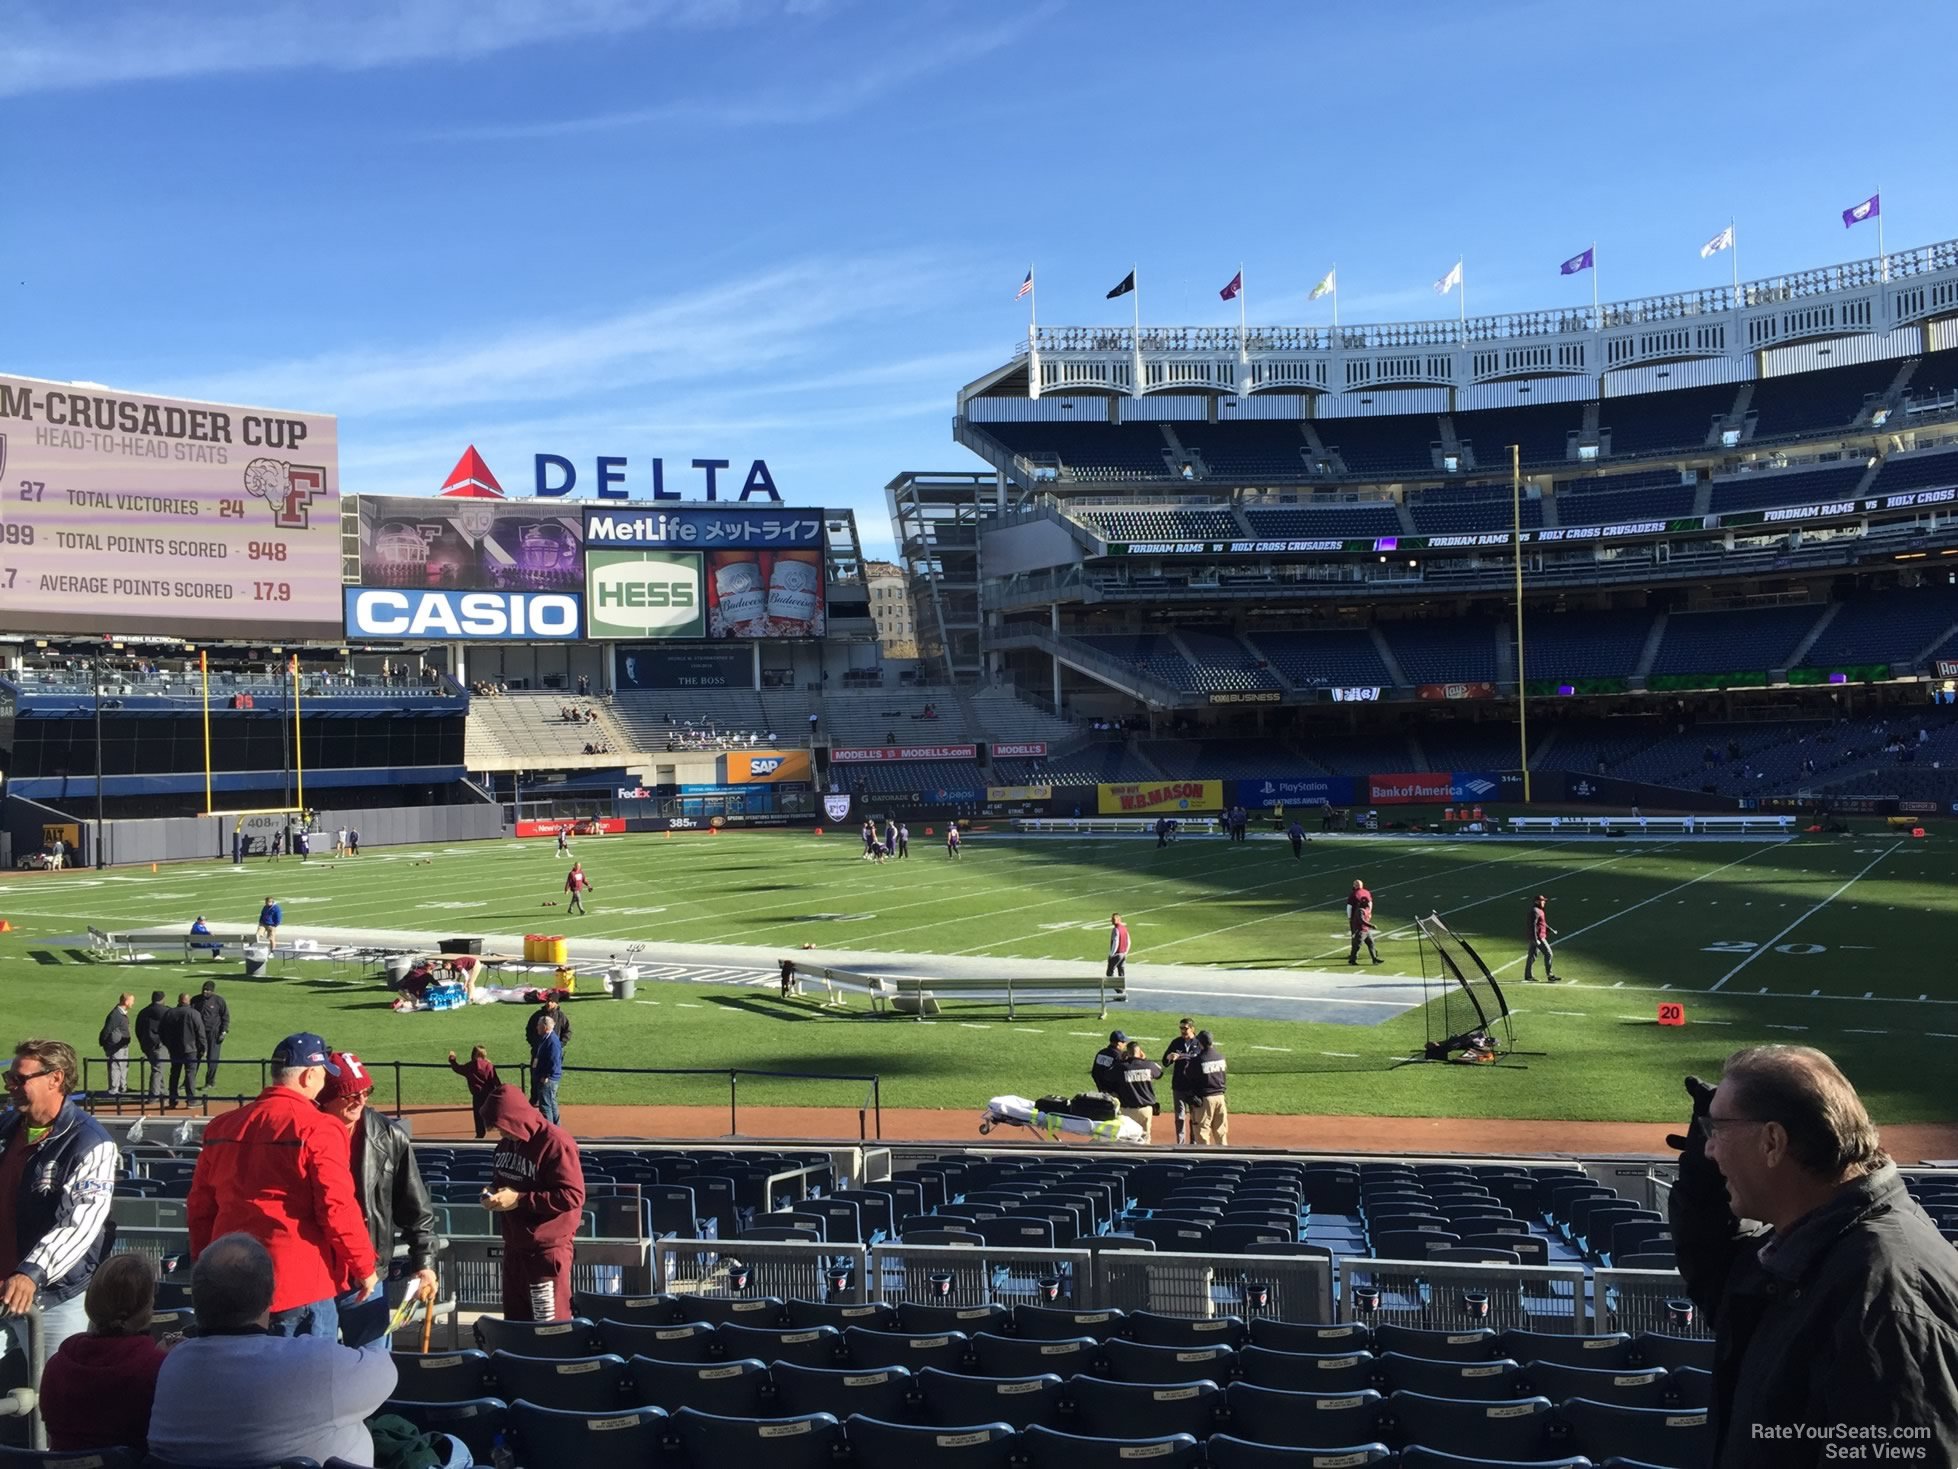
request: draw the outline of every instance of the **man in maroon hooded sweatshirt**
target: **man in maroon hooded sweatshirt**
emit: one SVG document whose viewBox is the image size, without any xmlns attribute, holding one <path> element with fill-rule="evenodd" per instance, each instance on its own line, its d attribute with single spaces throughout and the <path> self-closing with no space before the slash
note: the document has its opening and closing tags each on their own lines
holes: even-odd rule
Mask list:
<svg viewBox="0 0 1958 1469">
<path fill-rule="evenodd" d="M 491 1185 L 484 1193 L 485 1207 L 499 1215 L 504 1246 L 503 1282 L 505 1319 L 543 1321 L 570 1319 L 573 1244 L 586 1194 L 578 1146 L 567 1131 L 546 1121 L 518 1090 L 505 1086 L 493 1091 L 484 1103 L 485 1120 L 502 1138 L 494 1156 Z"/>
</svg>

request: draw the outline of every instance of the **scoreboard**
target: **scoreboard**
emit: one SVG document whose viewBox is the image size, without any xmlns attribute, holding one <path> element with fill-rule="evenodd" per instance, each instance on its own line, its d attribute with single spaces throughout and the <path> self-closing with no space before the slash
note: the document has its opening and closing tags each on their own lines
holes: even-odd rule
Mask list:
<svg viewBox="0 0 1958 1469">
<path fill-rule="evenodd" d="M 125 633 L 179 637 L 338 638 L 342 624 L 337 426 L 335 417 L 164 398 L 91 386 L 0 375 L 0 631 Z"/>
</svg>

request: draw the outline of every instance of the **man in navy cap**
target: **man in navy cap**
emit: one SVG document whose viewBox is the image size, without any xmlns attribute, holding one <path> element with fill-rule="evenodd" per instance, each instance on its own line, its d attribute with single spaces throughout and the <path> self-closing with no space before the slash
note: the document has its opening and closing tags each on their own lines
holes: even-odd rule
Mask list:
<svg viewBox="0 0 1958 1469">
<path fill-rule="evenodd" d="M 275 1335 L 338 1337 L 336 1298 L 348 1282 L 356 1283 L 361 1299 L 371 1296 L 379 1282 L 376 1251 L 358 1202 L 351 1173 L 349 1133 L 343 1124 L 318 1110 L 316 1102 L 329 1076 L 340 1074 L 327 1043 L 315 1033 L 297 1033 L 280 1042 L 272 1054 L 270 1083 L 252 1103 L 214 1118 L 206 1128 L 186 1206 L 192 1258 L 215 1239 L 239 1231 L 260 1240 L 272 1258 L 276 1280 L 269 1328 Z"/>
<path fill-rule="evenodd" d="M 1095 1090 L 1115 1095 L 1117 1090 L 1116 1084 L 1121 1074 L 1127 1051 L 1128 1037 L 1120 1029 L 1110 1032 L 1109 1044 L 1095 1054 L 1091 1067 L 1091 1078 Z"/>
</svg>

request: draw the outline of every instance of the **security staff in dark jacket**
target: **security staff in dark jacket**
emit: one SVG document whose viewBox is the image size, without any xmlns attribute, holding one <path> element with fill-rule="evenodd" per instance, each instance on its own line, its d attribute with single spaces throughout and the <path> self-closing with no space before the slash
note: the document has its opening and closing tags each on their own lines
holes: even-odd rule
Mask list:
<svg viewBox="0 0 1958 1469">
<path fill-rule="evenodd" d="M 1116 1098 L 1120 1115 L 1142 1127 L 1144 1143 L 1150 1142 L 1154 1116 L 1158 1110 L 1153 1083 L 1163 1075 L 1162 1066 L 1146 1057 L 1139 1043 L 1131 1041 L 1124 1046 L 1114 1083 L 1110 1089 Z"/>
<path fill-rule="evenodd" d="M 534 1051 L 541 1033 L 541 1021 L 547 1017 L 553 1019 L 555 1032 L 561 1049 L 567 1050 L 571 1039 L 571 1029 L 569 1019 L 558 1000 L 549 997 L 529 1018 L 526 1029 L 526 1041 L 528 1048 Z"/>
<path fill-rule="evenodd" d="M 136 1044 L 148 1063 L 147 1093 L 150 1097 L 161 1099 L 164 1094 L 164 1048 L 161 1032 L 162 1020 L 171 1012 L 165 1001 L 165 991 L 153 991 L 151 1003 L 137 1014 L 134 1025 Z"/>
<path fill-rule="evenodd" d="M 1195 1105 L 1197 1072 L 1194 1063 L 1202 1048 L 1196 1041 L 1193 1021 L 1186 1017 L 1178 1022 L 1178 1036 L 1169 1043 L 1164 1052 L 1164 1060 L 1172 1067 L 1172 1090 L 1174 1102 L 1174 1141 L 1179 1142 L 1194 1142 L 1193 1110 Z"/>
<path fill-rule="evenodd" d="M 197 1013 L 205 1031 L 205 1087 L 208 1092 L 217 1081 L 223 1040 L 228 1036 L 229 1024 L 228 1003 L 217 993 L 215 982 L 207 980 L 203 983 L 200 995 L 191 1002 Z"/>
<path fill-rule="evenodd" d="M 377 1268 L 387 1278 L 398 1231 L 407 1249 L 409 1269 L 431 1290 L 436 1284 L 437 1226 L 429 1193 L 418 1169 L 409 1137 L 390 1117 L 367 1106 L 374 1081 L 355 1054 L 336 1052 L 331 1058 L 340 1073 L 329 1073 L 317 1100 L 320 1110 L 347 1125 L 350 1138 L 350 1163 L 356 1195 L 376 1250 Z M 338 1299 L 342 1343 L 358 1348 L 382 1337 L 393 1306 L 385 1289 L 365 1303 L 357 1280 Z"/>
<path fill-rule="evenodd" d="M 180 994 L 177 1006 L 165 1013 L 158 1031 L 170 1059 L 169 1106 L 179 1105 L 180 1087 L 183 1104 L 188 1106 L 196 1104 L 196 1068 L 206 1046 L 204 1026 L 187 993 Z"/>
<path fill-rule="evenodd" d="M 1108 1045 L 1096 1052 L 1091 1063 L 1091 1080 L 1094 1090 L 1117 1096 L 1116 1085 L 1129 1041 L 1122 1030 L 1111 1031 Z"/>
<path fill-rule="evenodd" d="M 1688 1077 L 1694 1112 L 1687 1136 L 1668 1139 L 1683 1151 L 1669 1206 L 1678 1264 L 1690 1294 L 1716 1335 L 1710 1418 L 1717 1469 L 1807 1469 L 1849 1457 L 1877 1459 L 1876 1445 L 1899 1449 L 1898 1462 L 1958 1465 L 1958 1255 L 1908 1194 L 1853 1087 L 1826 1054 L 1808 1047 L 1762 1046 L 1729 1056 L 1718 1088 Z"/>
<path fill-rule="evenodd" d="M 114 1098 L 127 1094 L 128 1055 L 132 1039 L 131 1008 L 135 996 L 123 993 L 105 1019 L 98 1037 L 98 1044 L 107 1061 L 107 1093 Z"/>
<path fill-rule="evenodd" d="M 1194 1102 L 1191 1115 L 1193 1139 L 1195 1143 L 1222 1146 L 1228 1145 L 1227 1064 L 1224 1054 L 1215 1046 L 1211 1033 L 1203 1029 L 1194 1036 L 1200 1051 L 1190 1064 L 1193 1070 Z"/>
</svg>

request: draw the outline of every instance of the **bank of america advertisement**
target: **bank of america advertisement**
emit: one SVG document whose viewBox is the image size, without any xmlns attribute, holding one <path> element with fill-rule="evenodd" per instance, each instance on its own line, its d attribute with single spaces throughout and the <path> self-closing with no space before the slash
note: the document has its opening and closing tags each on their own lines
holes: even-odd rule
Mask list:
<svg viewBox="0 0 1958 1469">
<path fill-rule="evenodd" d="M 216 637 L 337 638 L 341 619 L 339 488 L 336 421 L 333 416 L 165 398 L 89 385 L 0 376 L 0 483 L 6 490 L 0 519 L 0 630 Z"/>
<path fill-rule="evenodd" d="M 689 507 L 681 510 L 656 509 L 587 511 L 585 526 L 587 631 L 593 639 L 777 639 L 822 637 L 827 634 L 822 514 L 818 511 L 752 508 Z"/>
</svg>

